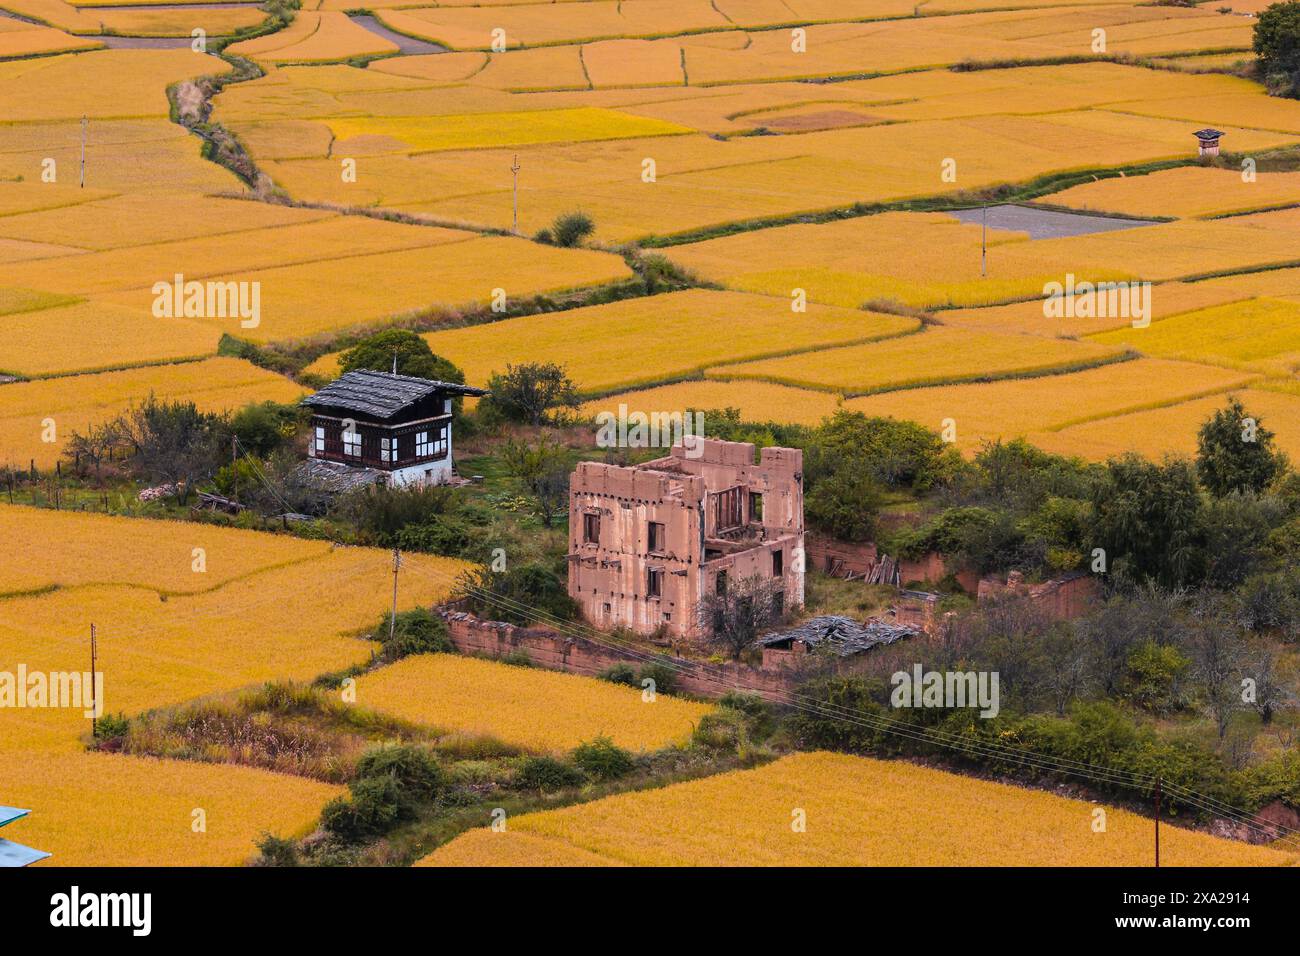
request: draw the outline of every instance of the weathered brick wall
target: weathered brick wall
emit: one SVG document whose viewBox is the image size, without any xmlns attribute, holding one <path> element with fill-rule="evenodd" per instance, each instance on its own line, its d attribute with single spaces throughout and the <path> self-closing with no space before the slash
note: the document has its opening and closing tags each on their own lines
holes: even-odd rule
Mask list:
<svg viewBox="0 0 1300 956">
<path fill-rule="evenodd" d="M 828 571 L 833 561 L 837 561 L 840 572 L 861 575 L 869 574 L 874 568 L 877 560 L 877 549 L 874 543 L 852 543 L 840 541 L 821 534 L 810 533 L 805 536 L 805 548 L 807 560 L 807 568 L 811 570 Z"/>
<path fill-rule="evenodd" d="M 536 666 L 594 677 L 618 663 L 642 664 L 641 660 L 581 636 L 563 634 L 543 628 L 524 628 L 501 622 L 484 621 L 464 611 L 443 608 L 440 612 L 448 624 L 450 639 L 458 651 L 464 654 L 498 658 L 522 651 Z M 715 699 L 732 690 L 743 690 L 774 700 L 794 689 L 800 679 L 797 674 L 764 671 L 744 664 L 730 663 L 716 665 L 670 656 L 670 661 L 678 668 L 677 688 L 687 693 Z"/>
</svg>

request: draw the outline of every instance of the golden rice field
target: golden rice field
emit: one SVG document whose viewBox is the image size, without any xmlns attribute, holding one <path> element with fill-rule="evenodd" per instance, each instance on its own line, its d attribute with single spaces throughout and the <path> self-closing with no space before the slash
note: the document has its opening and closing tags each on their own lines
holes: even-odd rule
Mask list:
<svg viewBox="0 0 1300 956">
<path fill-rule="evenodd" d="M 1201 425 L 1215 412 L 1225 406 L 1228 396 L 1218 395 L 1163 407 L 1091 421 L 1057 430 L 1031 433 L 1028 437 L 1032 443 L 1049 451 L 1100 460 L 1129 451 L 1157 460 L 1168 454 L 1194 456 L 1197 449 L 1197 433 Z M 1300 394 L 1269 390 L 1267 383 L 1236 392 L 1250 416 L 1275 433 L 1275 445 L 1289 455 L 1292 461 L 1300 460 Z"/>
<path fill-rule="evenodd" d="M 506 363 L 553 362 L 563 365 L 580 389 L 590 392 L 631 387 L 693 375 L 717 361 L 816 348 L 838 343 L 874 340 L 915 332 L 921 324 L 914 318 L 813 305 L 804 313 L 793 313 L 789 299 L 710 290 L 696 289 L 431 333 L 424 336 L 433 351 L 460 366 L 471 383 L 485 385 L 493 372 L 504 371 Z M 337 355 L 320 358 L 309 370 L 328 375 L 337 374 Z M 733 334 L 743 324 L 744 336 Z"/>
<path fill-rule="evenodd" d="M 212 357 L 201 361 L 143 367 L 101 373 L 0 384 L 0 460 L 20 468 L 34 460 L 40 470 L 53 467 L 73 433 L 116 416 L 153 394 L 161 400 L 192 401 L 203 411 L 231 411 L 251 402 L 269 401 L 294 402 L 305 393 L 302 387 L 278 374 L 230 357 Z"/>
<path fill-rule="evenodd" d="M 486 735 L 535 751 L 564 751 L 600 736 L 609 736 L 617 745 L 633 750 L 651 750 L 686 741 L 698 719 L 710 711 L 712 707 L 659 693 L 651 703 L 643 700 L 642 691 L 572 674 L 509 665 L 485 659 L 440 654 L 409 657 L 360 677 L 356 685 L 357 705 L 446 730 Z"/>
<path fill-rule="evenodd" d="M 373 645 L 350 635 L 371 629 L 390 599 L 391 557 L 387 552 L 200 525 L 0 506 L 0 533 L 15 546 L 5 552 L 2 575 L 9 596 L 0 596 L 0 660 L 25 662 L 30 671 L 85 670 L 89 624 L 96 624 L 106 712 L 134 713 L 271 680 L 305 679 L 367 660 Z M 264 831 L 292 837 L 310 831 L 322 805 L 341 789 L 249 768 L 86 753 L 82 746 L 89 724 L 78 709 L 4 710 L 0 738 L 0 787 L 13 802 L 36 810 L 24 823 L 23 839 L 54 854 L 49 865 L 238 865 L 254 855 L 254 842 Z M 406 567 L 419 580 L 403 579 L 399 607 L 439 598 L 436 580 L 459 573 L 462 564 L 413 554 Z M 206 833 L 191 830 L 194 809 L 205 811 Z M 204 548 L 206 571 L 195 571 L 193 548 Z M 16 584 L 34 593 L 15 594 Z"/>
<path fill-rule="evenodd" d="M 372 630 L 391 601 L 391 554 L 380 549 L 320 546 L 313 542 L 267 543 L 262 532 L 230 531 L 222 535 L 181 522 L 41 512 L 34 518 L 26 508 L 0 507 L 0 522 L 9 523 L 14 512 L 28 565 L 18 583 L 47 588 L 0 598 L 0 659 L 27 662 L 29 670 L 84 669 L 90 623 L 96 623 L 107 710 L 132 713 L 272 680 L 311 680 L 320 674 L 367 661 L 374 645 L 353 635 Z M 399 609 L 439 600 L 466 564 L 426 555 L 408 555 L 399 584 Z M 103 522 L 117 523 L 112 545 L 100 550 L 96 567 L 77 569 L 70 558 L 48 554 L 86 531 L 93 536 L 109 533 Z M 28 732 L 76 742 L 79 714 L 52 709 L 27 714 Z M 209 571 L 195 570 L 195 547 L 202 547 Z M 88 544 L 68 549 L 89 557 L 97 549 Z M 116 552 L 123 552 L 124 569 L 112 567 Z"/>
<path fill-rule="evenodd" d="M 0 372 L 36 377 L 87 372 L 201 358 L 215 353 L 221 332 L 211 326 L 184 319 L 157 319 L 146 309 L 136 309 L 97 302 L 84 302 L 72 305 L 26 310 L 5 316 L 0 332 Z"/>
<path fill-rule="evenodd" d="M 342 61 L 355 57 L 397 53 L 397 45 L 355 23 L 342 12 L 301 10 L 288 27 L 281 31 L 234 44 L 229 48 L 232 53 L 262 62 L 278 64 L 289 64 Z"/>
<path fill-rule="evenodd" d="M 1144 176 L 1107 178 L 1052 194 L 1041 201 L 1083 211 L 1118 213 L 1141 217 L 1201 217 L 1230 214 L 1300 203 L 1300 172 L 1257 172 L 1254 181 L 1244 179 L 1242 170 L 1195 167 L 1186 167 L 1160 171 Z"/>
<path fill-rule="evenodd" d="M 75 37 L 55 28 L 21 21 L 0 18 L 0 58 L 21 57 L 59 52 L 94 49 L 102 45 L 101 41 L 88 38 Z"/>
<path fill-rule="evenodd" d="M 1122 354 L 1121 346 L 997 332 L 975 331 L 958 327 L 930 327 L 921 335 L 863 345 L 821 349 L 777 358 L 713 367 L 707 373 L 710 378 L 768 381 L 792 386 L 857 394 L 963 381 L 1042 375 L 1082 368 L 1119 358 Z"/>
<path fill-rule="evenodd" d="M 754 770 L 737 771 L 654 790 L 619 795 L 576 806 L 509 818 L 506 831 L 472 830 L 420 861 L 423 866 L 519 865 L 534 856 L 542 865 L 586 865 L 593 854 L 608 865 L 687 866 L 1150 866 L 1152 856 L 1151 821 L 1129 811 L 921 767 L 909 763 L 821 753 L 791 755 Z M 1292 866 L 1296 855 L 1169 826 L 1161 830 L 1162 866 Z M 1104 811 L 1105 832 L 1094 831 L 1095 811 Z M 805 822 L 800 832 L 793 825 L 798 817 Z"/>
<path fill-rule="evenodd" d="M 79 752 L 53 752 L 44 745 L 0 752 L 0 789 L 12 803 L 35 810 L 12 830 L 11 836 L 51 854 L 43 866 L 233 866 L 245 863 L 256 855 L 255 841 L 268 832 L 283 836 L 303 836 L 312 830 L 323 804 L 344 791 L 341 787 L 246 767 Z M 201 810 L 204 832 L 194 832 L 195 810 Z"/>
<path fill-rule="evenodd" d="M 1091 342 L 1136 349 L 1146 355 L 1225 365 L 1259 372 L 1286 375 L 1300 367 L 1300 302 L 1260 298 L 1177 315 L 1143 328 L 1127 328 L 1091 336 Z"/>
<path fill-rule="evenodd" d="M 975 452 L 983 441 L 1007 439 L 1129 412 L 1160 407 L 1242 386 L 1256 377 L 1244 372 L 1184 362 L 1144 358 L 1060 376 L 945 386 L 886 393 L 847 400 L 844 407 L 870 415 L 909 419 L 938 431 L 949 418 L 956 424 L 956 447 L 967 453 Z"/>
<path fill-rule="evenodd" d="M 640 411 L 646 413 L 697 410 L 739 409 L 743 420 L 759 422 L 772 421 L 815 426 L 841 406 L 839 398 L 831 393 L 791 387 L 767 382 L 730 382 L 706 380 L 684 382 L 612 395 L 585 403 L 579 411 L 583 416 L 592 417 L 605 410 L 617 415 L 620 404 L 626 404 L 629 414 Z"/>
<path fill-rule="evenodd" d="M 990 307 L 943 310 L 941 319 L 945 324 L 972 329 L 1029 333 L 1037 335 L 1074 337 L 1112 330 L 1131 329 L 1133 318 L 1124 316 L 1080 316 L 1077 309 L 1062 308 L 1060 316 L 1044 314 L 1044 303 L 1040 297 L 1032 300 Z M 1153 285 L 1150 298 L 1151 320 L 1155 322 L 1183 314 L 1248 299 L 1251 293 L 1240 290 L 1226 280 L 1210 280 L 1192 283 L 1172 281 Z M 1071 298 L 1065 297 L 1062 304 L 1067 305 Z"/>
</svg>

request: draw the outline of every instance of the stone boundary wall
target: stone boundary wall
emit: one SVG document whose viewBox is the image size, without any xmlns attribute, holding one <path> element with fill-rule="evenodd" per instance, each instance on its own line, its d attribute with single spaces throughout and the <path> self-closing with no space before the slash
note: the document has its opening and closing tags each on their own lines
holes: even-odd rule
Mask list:
<svg viewBox="0 0 1300 956">
<path fill-rule="evenodd" d="M 453 607 L 435 609 L 447 623 L 451 642 L 460 653 L 497 659 L 522 652 L 538 667 L 595 677 L 616 664 L 627 663 L 639 668 L 647 652 L 639 652 L 637 656 L 604 646 L 582 636 L 566 634 L 539 627 L 519 627 L 508 623 L 482 620 L 467 612 Z M 751 692 L 770 700 L 778 700 L 797 686 L 801 675 L 766 671 L 743 664 L 730 662 L 720 665 L 663 655 L 677 670 L 676 689 L 699 697 L 718 698 L 730 691 Z"/>
</svg>

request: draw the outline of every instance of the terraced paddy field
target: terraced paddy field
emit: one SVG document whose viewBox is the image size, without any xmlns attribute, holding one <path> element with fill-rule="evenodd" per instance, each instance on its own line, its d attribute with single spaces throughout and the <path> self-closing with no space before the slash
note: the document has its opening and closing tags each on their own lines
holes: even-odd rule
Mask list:
<svg viewBox="0 0 1300 956">
<path fill-rule="evenodd" d="M 31 672 L 83 670 L 89 622 L 97 623 L 105 712 L 130 714 L 275 679 L 306 679 L 368 659 L 373 644 L 350 635 L 372 628 L 390 597 L 391 557 L 387 552 L 174 522 L 55 512 L 0 505 L 0 534 L 14 546 L 5 551 L 0 599 L 0 660 L 25 662 Z M 84 751 L 89 723 L 76 708 L 5 709 L 0 739 L 0 786 L 11 800 L 40 809 L 25 826 L 24 837 L 55 854 L 57 863 L 92 865 L 237 865 L 255 854 L 254 842 L 264 831 L 303 835 L 312 828 L 323 804 L 341 788 L 244 767 L 160 760 Z M 454 576 L 462 565 L 446 559 L 412 556 L 412 574 Z M 195 808 L 206 812 L 206 834 L 191 830 Z M 399 606 L 410 607 L 417 598 L 413 588 L 399 597 Z M 196 569 L 196 547 L 202 549 L 206 567 Z M 420 597 L 434 593 L 426 581 Z"/>
<path fill-rule="evenodd" d="M 643 699 L 640 688 L 622 687 L 580 676 L 439 653 L 409 658 L 360 678 L 357 685 L 357 702 L 363 706 L 410 721 L 477 735 L 487 735 L 530 750 L 562 752 L 604 735 L 619 745 L 634 751 L 651 750 L 687 740 L 699 718 L 711 711 L 711 706 L 658 694 L 650 703 Z"/>
<path fill-rule="evenodd" d="M 787 756 L 766 766 L 644 792 L 615 796 L 588 804 L 510 818 L 505 831 L 472 830 L 419 861 L 421 866 L 597 865 L 676 866 L 1149 866 L 1151 820 L 1116 808 L 1105 808 L 1106 832 L 1093 832 L 1095 804 L 951 774 L 910 764 L 823 753 Z M 1161 863 L 1172 866 L 1294 866 L 1295 855 L 1171 827 L 1162 830 Z M 801 832 L 791 825 L 800 812 L 806 826 Z"/>
</svg>

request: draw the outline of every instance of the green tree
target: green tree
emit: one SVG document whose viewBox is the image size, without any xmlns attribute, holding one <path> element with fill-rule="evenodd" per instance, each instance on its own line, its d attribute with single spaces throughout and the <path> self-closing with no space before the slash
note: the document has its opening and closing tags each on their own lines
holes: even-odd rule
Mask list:
<svg viewBox="0 0 1300 956">
<path fill-rule="evenodd" d="M 783 614 L 784 593 L 781 579 L 754 575 L 731 583 L 725 589 L 709 591 L 700 601 L 700 615 L 706 631 L 706 642 L 738 660 L 747 649 L 751 648 L 761 632 L 779 623 Z"/>
<path fill-rule="evenodd" d="M 1259 418 L 1248 413 L 1239 399 L 1233 396 L 1225 407 L 1217 411 L 1201 426 L 1198 435 L 1197 473 L 1202 483 L 1213 495 L 1220 496 L 1235 492 L 1261 492 L 1287 468 L 1286 457 L 1273 446 L 1274 432 L 1264 427 Z"/>
<path fill-rule="evenodd" d="M 1092 502 L 1095 517 L 1092 538 L 1105 552 L 1110 570 L 1122 570 L 1135 581 L 1151 581 L 1173 589 L 1195 582 L 1202 571 L 1203 557 L 1202 500 L 1191 464 L 1183 460 L 1171 460 L 1161 464 L 1149 462 L 1132 452 L 1107 462 L 1106 479 L 1097 486 Z"/>
<path fill-rule="evenodd" d="M 495 415 L 505 420 L 536 426 L 543 424 L 549 411 L 558 408 L 576 408 L 578 404 L 576 386 L 568 377 L 563 367 L 553 363 L 525 363 L 520 365 L 507 364 L 505 373 L 494 373 L 488 383 L 488 394 L 484 400 L 484 409 L 490 415 Z"/>
<path fill-rule="evenodd" d="M 1253 47 L 1258 59 L 1260 72 L 1264 76 L 1271 94 L 1295 96 L 1300 92 L 1300 2 L 1291 1 L 1273 4 L 1260 13 L 1254 31 Z"/>
<path fill-rule="evenodd" d="M 567 511 L 570 474 L 572 470 L 570 454 L 566 448 L 550 436 L 542 434 L 536 443 L 518 442 L 509 438 L 501 451 L 502 460 L 509 474 L 523 483 L 534 499 L 536 514 L 545 527 L 551 527 L 557 517 Z"/>
<path fill-rule="evenodd" d="M 371 336 L 344 352 L 340 358 L 341 371 L 365 370 L 392 372 L 395 354 L 398 374 L 457 384 L 465 384 L 465 374 L 450 361 L 433 353 L 427 342 L 418 333 L 405 329 L 388 329 Z"/>
<path fill-rule="evenodd" d="M 870 475 L 854 469 L 844 468 L 821 480 L 808 495 L 805 502 L 805 513 L 811 525 L 819 530 L 842 540 L 858 542 L 870 540 L 874 534 L 877 516 L 883 497 L 881 490 Z"/>
</svg>

